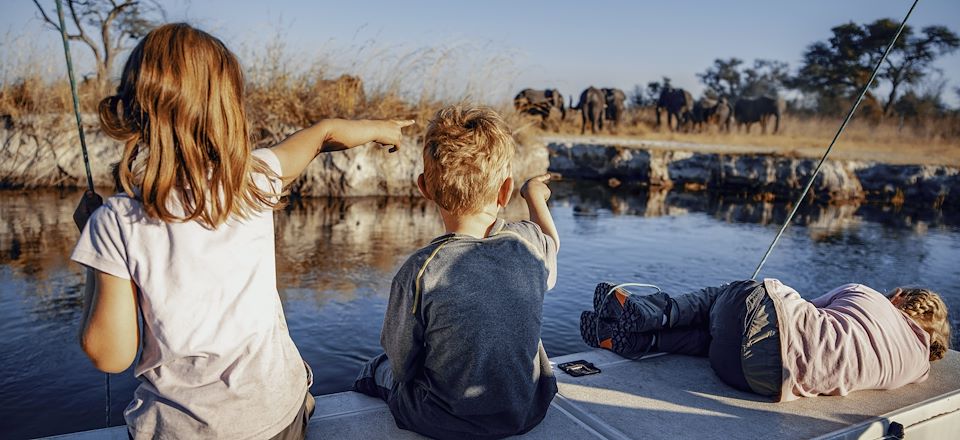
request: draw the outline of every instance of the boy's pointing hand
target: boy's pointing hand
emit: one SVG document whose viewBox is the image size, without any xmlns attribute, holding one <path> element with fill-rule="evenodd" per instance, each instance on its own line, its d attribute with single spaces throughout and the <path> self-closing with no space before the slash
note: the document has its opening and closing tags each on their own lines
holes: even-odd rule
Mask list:
<svg viewBox="0 0 960 440">
<path fill-rule="evenodd" d="M 528 201 L 535 200 L 541 200 L 545 201 L 549 199 L 551 195 L 551 191 L 546 184 L 551 178 L 551 176 L 548 172 L 528 179 L 520 189 L 520 193 L 523 198 Z"/>
</svg>

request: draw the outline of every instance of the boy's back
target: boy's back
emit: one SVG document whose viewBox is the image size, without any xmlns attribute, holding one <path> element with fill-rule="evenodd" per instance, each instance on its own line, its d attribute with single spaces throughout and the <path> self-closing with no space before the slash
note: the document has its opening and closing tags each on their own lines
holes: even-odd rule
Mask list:
<svg viewBox="0 0 960 440">
<path fill-rule="evenodd" d="M 419 427 L 433 425 L 437 431 L 427 433 L 442 438 L 483 433 L 494 437 L 526 431 L 539 423 L 556 391 L 556 382 L 540 340 L 543 298 L 556 266 L 556 246 L 552 238 L 545 236 L 537 225 L 527 221 L 508 224 L 499 219 L 487 238 L 480 239 L 460 234 L 446 234 L 414 253 L 401 268 L 394 279 L 382 337 L 382 344 L 392 365 L 394 377 L 401 385 L 390 405 L 399 423 Z"/>
<path fill-rule="evenodd" d="M 437 205 L 447 233 L 413 254 L 395 275 L 381 339 L 385 352 L 366 363 L 354 385 L 354 390 L 386 400 L 399 426 L 437 438 L 499 438 L 527 432 L 542 420 L 558 387 L 540 340 L 543 297 L 556 281 L 556 256 L 561 241 L 546 202 L 550 195 L 548 173 L 531 178 L 520 188 L 532 221 L 509 224 L 497 218 L 514 193 L 511 163 L 516 147 L 511 131 L 502 117 L 490 108 L 452 105 L 437 111 L 424 136 L 423 171 L 416 180 L 422 195 Z"/>
</svg>

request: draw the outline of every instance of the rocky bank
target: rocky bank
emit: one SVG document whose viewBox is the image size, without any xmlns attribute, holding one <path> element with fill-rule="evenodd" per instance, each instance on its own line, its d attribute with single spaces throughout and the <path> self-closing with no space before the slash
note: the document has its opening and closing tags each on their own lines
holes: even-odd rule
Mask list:
<svg viewBox="0 0 960 440">
<path fill-rule="evenodd" d="M 549 138 L 542 141 L 528 138 L 519 146 L 514 166 L 514 176 L 518 180 L 550 170 L 570 179 L 603 181 L 615 186 L 621 184 L 733 193 L 775 199 L 792 199 L 798 194 L 815 168 L 818 159 L 793 157 L 764 153 L 717 149 L 726 153 L 712 152 L 708 147 L 658 141 L 625 141 L 620 145 L 616 139 Z M 895 165 L 865 161 L 828 160 L 812 186 L 811 197 L 822 201 L 871 200 L 896 203 L 919 202 L 935 206 L 960 208 L 960 171 L 957 167 L 933 165 Z M 292 193 L 303 197 L 417 196 L 415 179 L 422 169 L 421 148 L 416 138 L 408 138 L 397 153 L 389 153 L 383 148 L 368 146 L 321 156 L 310 165 L 302 179 L 291 188 Z M 0 188 L 85 187 L 84 169 L 76 131 L 64 115 L 34 122 L 25 127 L 0 128 Z M 86 128 L 91 168 L 97 185 L 106 188 L 112 187 L 111 166 L 120 156 L 121 144 L 107 137 L 92 124 Z"/>
<path fill-rule="evenodd" d="M 603 143 L 589 143 L 573 141 L 549 141 L 550 171 L 561 174 L 565 178 L 608 181 L 611 186 L 629 183 L 644 186 L 679 187 L 689 190 L 705 190 L 791 199 L 797 196 L 815 169 L 819 159 L 791 157 L 760 153 L 719 153 L 691 151 L 675 148 L 663 148 L 662 143 L 647 145 L 634 143 L 628 146 Z M 897 203 L 906 201 L 932 203 L 936 206 L 960 207 L 960 169 L 950 166 L 928 165 L 894 165 L 864 161 L 827 160 L 811 187 L 810 198 L 826 201 L 857 200 L 865 199 Z"/>
<path fill-rule="evenodd" d="M 308 168 L 301 179 L 292 186 L 291 193 L 302 197 L 409 196 L 417 196 L 416 177 L 422 170 L 422 148 L 414 138 L 407 138 L 397 153 L 388 153 L 386 149 L 371 145 L 340 152 L 321 155 Z M 76 129 L 59 119 L 29 130 L 0 128 L 0 188 L 29 188 L 52 187 L 80 188 L 86 185 L 83 161 Z M 109 138 L 92 125 L 85 129 L 93 178 L 98 187 L 108 188 L 112 187 L 111 165 L 119 159 L 122 151 L 122 144 Z M 547 150 L 543 143 L 535 142 L 519 146 L 514 163 L 514 175 L 519 179 L 546 172 L 548 164 Z"/>
</svg>

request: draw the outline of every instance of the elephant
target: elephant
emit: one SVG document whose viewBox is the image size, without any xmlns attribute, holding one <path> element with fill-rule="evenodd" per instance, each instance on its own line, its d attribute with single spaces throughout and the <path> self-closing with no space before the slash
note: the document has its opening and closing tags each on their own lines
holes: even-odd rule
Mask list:
<svg viewBox="0 0 960 440">
<path fill-rule="evenodd" d="M 728 100 L 725 96 L 719 99 L 716 108 L 708 119 L 708 123 L 716 124 L 721 132 L 729 132 L 731 121 L 733 117 L 733 109 Z"/>
<path fill-rule="evenodd" d="M 622 122 L 625 111 L 625 106 L 626 96 L 622 89 L 614 88 L 603 88 L 602 91 L 605 97 L 605 103 L 606 107 L 605 114 L 605 119 L 611 122 L 611 127 L 619 127 Z"/>
<path fill-rule="evenodd" d="M 691 111 L 684 115 L 684 126 L 689 128 L 692 131 L 702 131 L 704 125 L 717 109 L 718 101 L 708 98 L 702 98 L 695 102 Z"/>
<path fill-rule="evenodd" d="M 552 109 L 557 108 L 561 114 L 561 120 L 565 120 L 566 112 L 563 97 L 557 89 L 552 89 L 538 90 L 527 88 L 519 92 L 514 99 L 514 107 L 519 112 L 541 117 L 541 125 L 545 125 L 546 121 L 549 117 Z"/>
<path fill-rule="evenodd" d="M 703 97 L 694 104 L 693 108 L 685 117 L 685 122 L 691 122 L 691 130 L 696 129 L 701 132 L 705 124 L 715 124 L 719 126 L 720 131 L 729 131 L 730 117 L 732 110 L 726 97 L 715 99 Z"/>
<path fill-rule="evenodd" d="M 776 117 L 774 133 L 778 133 L 780 120 L 785 108 L 785 104 L 782 98 L 774 98 L 762 96 L 757 98 L 747 98 L 739 99 L 734 106 L 734 115 L 739 130 L 741 125 L 745 126 L 747 134 L 752 123 L 759 122 L 762 128 L 762 133 L 766 134 L 766 126 L 770 117 Z"/>
<path fill-rule="evenodd" d="M 661 123 L 661 109 L 666 109 L 668 116 L 668 126 L 673 130 L 672 120 L 676 117 L 676 130 L 680 130 L 684 117 L 687 113 L 692 111 L 693 103 L 693 99 L 691 94 L 683 89 L 675 88 L 664 88 L 661 92 L 656 107 L 656 118 L 658 127 Z"/>
<path fill-rule="evenodd" d="M 581 135 L 584 135 L 588 120 L 593 134 L 596 134 L 598 130 L 603 130 L 603 123 L 605 115 L 606 100 L 604 94 L 600 89 L 590 86 L 581 93 L 580 98 L 580 102 L 574 107 L 571 96 L 570 109 L 577 110 L 581 110 L 582 122 L 581 131 Z"/>
</svg>

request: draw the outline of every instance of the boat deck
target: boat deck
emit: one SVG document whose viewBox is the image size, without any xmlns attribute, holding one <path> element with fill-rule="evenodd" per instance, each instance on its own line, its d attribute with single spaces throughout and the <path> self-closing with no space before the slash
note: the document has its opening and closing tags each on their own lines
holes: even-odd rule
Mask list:
<svg viewBox="0 0 960 440">
<path fill-rule="evenodd" d="M 862 391 L 843 397 L 818 397 L 783 403 L 773 403 L 757 396 L 735 390 L 719 381 L 710 368 L 707 359 L 673 355 L 647 357 L 640 361 L 627 360 L 609 352 L 599 350 L 572 354 L 554 359 L 555 363 L 583 359 L 593 363 L 603 371 L 599 374 L 575 378 L 557 370 L 560 390 L 544 422 L 523 437 L 531 439 L 652 439 L 697 438 L 701 439 L 756 438 L 799 439 L 803 438 L 882 439 L 894 424 L 902 425 L 908 438 L 955 438 L 960 430 L 960 353 L 951 350 L 945 359 L 934 363 L 928 381 L 889 391 Z M 308 438 L 369 439 L 414 439 L 423 437 L 396 428 L 389 410 L 381 401 L 351 391 L 316 397 L 317 409 L 310 423 Z M 53 438 L 75 440 L 128 438 L 123 426 L 58 436 Z"/>
</svg>

